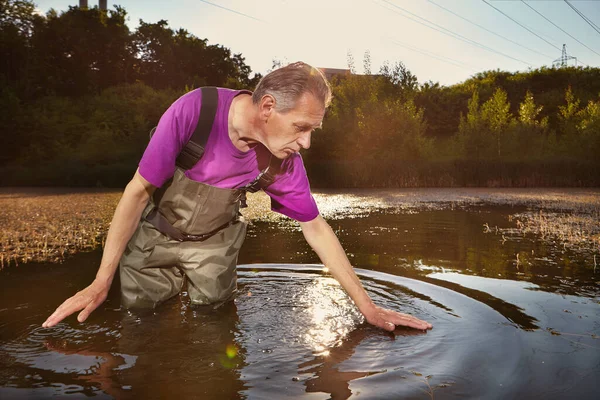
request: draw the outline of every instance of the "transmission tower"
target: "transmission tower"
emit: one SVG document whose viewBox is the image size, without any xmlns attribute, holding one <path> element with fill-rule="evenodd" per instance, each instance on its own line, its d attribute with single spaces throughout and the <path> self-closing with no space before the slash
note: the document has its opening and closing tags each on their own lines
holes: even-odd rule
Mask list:
<svg viewBox="0 0 600 400">
<path fill-rule="evenodd" d="M 553 61 L 553 66 L 561 68 L 563 67 L 567 67 L 568 65 L 568 61 L 571 60 L 575 60 L 575 66 L 577 66 L 577 58 L 572 56 L 568 55 L 566 49 L 566 44 L 563 44 L 561 57 Z"/>
</svg>

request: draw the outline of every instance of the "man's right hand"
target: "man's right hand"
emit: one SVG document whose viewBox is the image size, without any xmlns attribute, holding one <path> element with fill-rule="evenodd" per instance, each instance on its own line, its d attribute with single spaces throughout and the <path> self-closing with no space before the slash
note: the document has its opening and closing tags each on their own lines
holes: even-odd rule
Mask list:
<svg viewBox="0 0 600 400">
<path fill-rule="evenodd" d="M 54 326 L 68 316 L 78 311 L 82 310 L 77 319 L 81 322 L 85 321 L 88 317 L 106 298 L 121 257 L 126 246 L 133 234 L 140 220 L 141 215 L 150 197 L 156 189 L 136 171 L 134 176 L 127 186 L 117 206 L 107 235 L 106 242 L 99 270 L 93 283 L 64 302 L 56 310 L 42 325 L 45 328 Z"/>
<path fill-rule="evenodd" d="M 104 302 L 107 297 L 110 286 L 95 280 L 92 284 L 77 293 L 62 303 L 46 321 L 42 325 L 42 327 L 47 328 L 53 327 L 65 318 L 78 311 L 82 310 L 77 317 L 78 322 L 84 322 L 93 311 Z"/>
</svg>

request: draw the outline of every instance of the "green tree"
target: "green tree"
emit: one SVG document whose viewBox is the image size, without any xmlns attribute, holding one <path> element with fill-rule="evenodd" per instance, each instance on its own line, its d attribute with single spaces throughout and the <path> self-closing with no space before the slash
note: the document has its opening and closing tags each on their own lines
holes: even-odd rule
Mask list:
<svg viewBox="0 0 600 400">
<path fill-rule="evenodd" d="M 580 101 L 576 99 L 572 89 L 569 85 L 565 92 L 565 98 L 566 104 L 558 107 L 559 111 L 561 133 L 567 135 L 571 135 L 576 134 L 577 128 L 577 124 L 578 116 L 580 109 Z"/>
<path fill-rule="evenodd" d="M 532 93 L 528 91 L 519 106 L 519 112 L 517 120 L 514 125 L 509 131 L 510 142 L 507 146 L 507 156 L 514 160 L 541 160 L 544 156 L 548 155 L 553 141 L 548 129 L 548 117 L 539 118 L 544 106 L 536 106 Z"/>
<path fill-rule="evenodd" d="M 139 56 L 141 79 L 156 88 L 173 88 L 196 87 L 208 85 L 247 88 L 252 87 L 259 81 L 260 75 L 250 78 L 251 69 L 245 62 L 244 57 L 240 54 L 234 54 L 228 49 L 219 45 L 209 45 L 206 39 L 200 39 L 183 29 L 175 31 L 168 27 L 167 21 L 161 20 L 156 23 L 146 23 L 140 19 L 140 25 L 134 35 L 134 44 Z"/>
<path fill-rule="evenodd" d="M 510 105 L 507 99 L 507 94 L 503 89 L 498 88 L 492 97 L 481 106 L 481 118 L 484 122 L 488 134 L 489 134 L 493 137 L 495 145 L 495 152 L 498 158 L 500 158 L 502 154 L 502 149 L 506 139 L 503 135 L 508 131 L 508 127 L 512 122 L 513 118 L 510 112 Z"/>
<path fill-rule="evenodd" d="M 479 100 L 479 93 L 475 90 L 468 102 L 468 111 L 466 116 L 461 116 L 456 139 L 456 143 L 458 150 L 459 156 L 464 159 L 475 160 L 480 160 L 489 157 L 489 138 L 485 131 L 486 129 L 484 122 L 481 115 Z"/>
<path fill-rule="evenodd" d="M 352 154 L 362 154 L 362 159 L 379 160 L 398 160 L 398 165 L 402 165 L 408 161 L 416 161 L 429 159 L 433 152 L 432 140 L 425 137 L 426 124 L 423 117 L 423 110 L 419 110 L 412 100 L 404 101 L 400 99 L 385 99 L 372 108 L 370 113 L 360 113 L 358 120 L 360 141 L 355 142 L 356 147 Z"/>
<path fill-rule="evenodd" d="M 419 86 L 417 77 L 400 61 L 396 62 L 391 66 L 386 60 L 380 68 L 379 73 L 381 76 L 385 78 L 385 85 L 383 89 L 388 96 L 397 96 L 403 100 L 415 99 L 414 98 Z"/>
<path fill-rule="evenodd" d="M 26 143 L 24 134 L 25 130 L 24 119 L 25 108 L 23 102 L 26 92 L 30 90 L 31 84 L 29 79 L 32 57 L 30 42 L 34 28 L 41 18 L 35 12 L 35 3 L 25 0 L 0 0 L 0 135 L 3 144 L 0 148 L 0 164 L 9 163 Z"/>
<path fill-rule="evenodd" d="M 578 112 L 578 117 L 579 121 L 578 126 L 579 136 L 581 144 L 581 157 L 585 160 L 596 160 L 596 164 L 600 165 L 600 137 L 600 98 L 597 100 L 588 102 L 587 106 Z"/>
<path fill-rule="evenodd" d="M 579 135 L 579 129 L 581 118 L 580 100 L 575 95 L 570 85 L 565 91 L 564 98 L 564 104 L 558 107 L 558 121 L 557 125 L 558 137 L 557 148 L 556 152 L 558 157 L 565 159 L 578 159 L 584 151 Z"/>
<path fill-rule="evenodd" d="M 45 89 L 46 93 L 69 96 L 78 96 L 93 93 L 114 85 L 134 81 L 135 51 L 131 45 L 130 32 L 125 23 L 127 12 L 117 5 L 114 10 L 105 11 L 97 8 L 83 9 L 71 6 L 68 11 L 59 14 L 53 10 L 48 11 L 44 22 L 35 28 L 32 38 L 32 49 L 36 55 L 36 61 L 30 77 L 36 85 Z"/>
<path fill-rule="evenodd" d="M 5 87 L 12 87 L 18 94 L 28 88 L 28 74 L 32 56 L 30 46 L 30 42 L 34 28 L 42 18 L 35 13 L 35 3 L 25 0 L 0 0 L 0 86 Z"/>
<path fill-rule="evenodd" d="M 527 90 L 524 100 L 519 107 L 519 122 L 524 125 L 530 127 L 546 127 L 548 124 L 548 118 L 544 117 L 540 122 L 538 119 L 540 114 L 543 109 L 543 106 L 539 106 L 539 107 L 535 104 L 533 96 L 531 92 Z"/>
</svg>

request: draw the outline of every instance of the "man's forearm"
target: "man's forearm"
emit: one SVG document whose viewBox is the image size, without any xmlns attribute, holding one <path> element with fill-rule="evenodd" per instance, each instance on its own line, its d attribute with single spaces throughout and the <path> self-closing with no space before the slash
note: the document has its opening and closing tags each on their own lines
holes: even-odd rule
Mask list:
<svg viewBox="0 0 600 400">
<path fill-rule="evenodd" d="M 127 186 L 116 208 L 107 236 L 102 259 L 99 270 L 96 276 L 96 281 L 110 286 L 113 279 L 121 257 L 127 244 L 132 236 L 138 224 L 143 211 L 153 190 L 146 185 L 145 182 L 139 180 L 139 175 L 137 175 Z"/>
<path fill-rule="evenodd" d="M 100 267 L 95 280 L 88 286 L 66 300 L 50 315 L 42 325 L 46 328 L 53 327 L 74 312 L 81 311 L 77 318 L 79 322 L 85 321 L 88 317 L 106 298 L 111 285 L 122 254 L 138 223 L 142 212 L 155 188 L 137 173 L 127 186 L 116 208 L 107 237 Z"/>
<path fill-rule="evenodd" d="M 358 307 L 363 313 L 369 307 L 373 306 L 373 303 L 361 284 L 359 279 L 349 261 L 344 250 L 335 234 L 327 222 L 319 215 L 315 220 L 305 223 L 301 223 L 302 230 L 307 241 L 317 254 L 323 263 L 329 270 L 333 276 L 342 286 Z"/>
</svg>

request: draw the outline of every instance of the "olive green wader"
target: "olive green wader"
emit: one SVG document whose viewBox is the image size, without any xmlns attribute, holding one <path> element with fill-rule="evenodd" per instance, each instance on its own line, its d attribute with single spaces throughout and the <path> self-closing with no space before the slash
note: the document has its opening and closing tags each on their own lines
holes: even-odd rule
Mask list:
<svg viewBox="0 0 600 400">
<path fill-rule="evenodd" d="M 128 308 L 140 308 L 154 307 L 179 293 L 187 279 L 189 296 L 193 304 L 209 304 L 226 300 L 236 291 L 236 267 L 238 254 L 245 237 L 246 223 L 239 212 L 240 207 L 246 207 L 246 192 L 255 192 L 272 184 L 281 167 L 281 160 L 271 157 L 269 164 L 250 184 L 238 189 L 222 189 L 186 178 L 184 171 L 193 167 L 202 156 L 212 128 L 218 104 L 218 90 L 214 87 L 202 87 L 202 104 L 197 125 L 190 139 L 177 158 L 177 169 L 172 179 L 156 191 L 143 213 L 137 229 L 128 244 L 120 261 L 122 304 Z M 156 128 L 151 131 L 151 137 Z"/>
<path fill-rule="evenodd" d="M 177 169 L 170 185 L 166 185 L 166 189 L 159 189 L 142 214 L 142 218 L 121 259 L 120 268 L 122 303 L 126 308 L 153 308 L 180 292 L 186 279 L 188 294 L 193 304 L 209 304 L 226 300 L 236 291 L 236 266 L 239 251 L 245 238 L 246 224 L 239 212 L 240 201 L 246 193 L 238 189 L 223 189 L 191 180 L 185 176 L 183 170 Z M 169 235 L 162 233 L 149 221 L 166 219 L 175 230 Z"/>
</svg>

